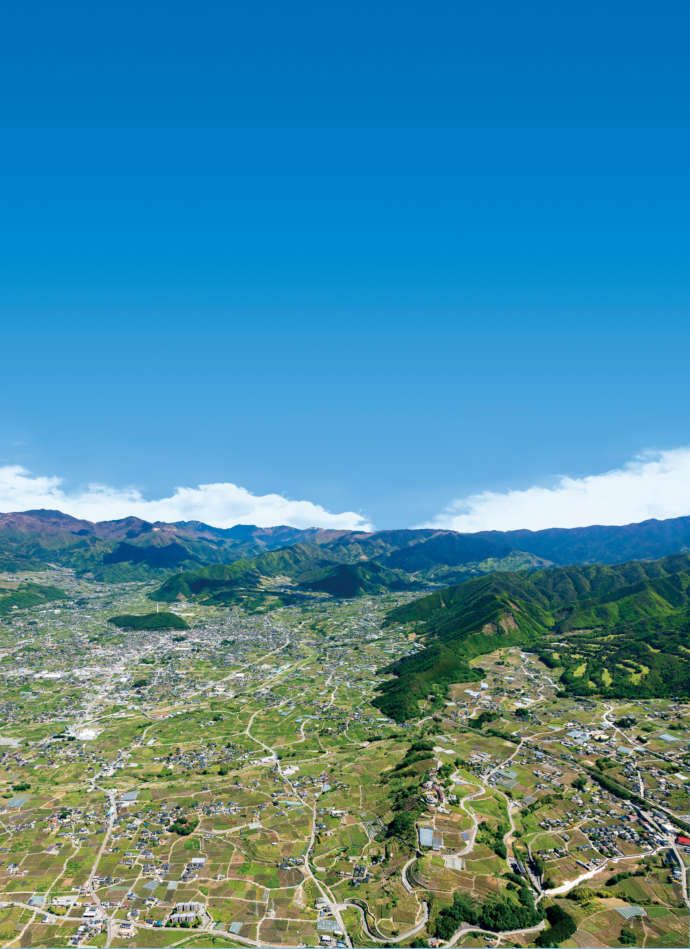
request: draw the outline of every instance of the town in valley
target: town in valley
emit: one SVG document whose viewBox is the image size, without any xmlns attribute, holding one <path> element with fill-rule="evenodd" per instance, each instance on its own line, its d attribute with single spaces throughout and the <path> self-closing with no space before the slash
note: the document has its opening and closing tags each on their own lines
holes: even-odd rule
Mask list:
<svg viewBox="0 0 690 949">
<path fill-rule="evenodd" d="M 419 700 L 417 716 L 400 722 L 373 704 L 389 665 L 423 650 L 414 625 L 386 619 L 420 595 L 406 590 L 344 598 L 319 597 L 257 610 L 181 597 L 165 604 L 155 600 L 158 580 L 104 581 L 55 564 L 37 572 L 13 570 L 0 574 L 0 588 L 8 603 L 17 590 L 60 591 L 8 604 L 0 616 L 0 943 L 9 946 L 533 946 L 679 946 L 688 941 L 690 841 L 690 703 L 687 696 L 613 699 L 562 692 L 556 669 L 533 648 L 508 643 L 469 661 L 481 673 Z M 150 617 L 147 623 L 117 623 L 117 617 Z"/>
</svg>

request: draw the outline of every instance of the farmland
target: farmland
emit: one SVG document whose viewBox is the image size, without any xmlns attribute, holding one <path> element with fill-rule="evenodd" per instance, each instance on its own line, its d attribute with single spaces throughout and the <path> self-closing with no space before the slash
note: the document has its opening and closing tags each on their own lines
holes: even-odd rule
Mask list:
<svg viewBox="0 0 690 949">
<path fill-rule="evenodd" d="M 61 568 L 11 578 L 33 593 L 38 582 L 55 593 L 17 600 L 0 624 L 0 672 L 3 681 L 0 750 L 0 939 L 6 945 L 169 946 L 547 944 L 556 919 L 567 919 L 566 945 L 678 945 L 687 938 L 686 848 L 676 839 L 689 820 L 689 706 L 673 699 L 594 700 L 559 689 L 556 671 L 533 653 L 511 644 L 470 662 L 468 680 L 421 701 L 416 718 L 399 724 L 373 705 L 385 667 L 421 650 L 412 626 L 385 619 L 415 595 L 408 592 L 318 601 L 250 614 L 235 606 L 182 601 L 166 604 L 161 621 L 152 620 L 151 583 L 92 581 Z M 145 622 L 110 622 L 115 617 L 144 617 Z"/>
</svg>

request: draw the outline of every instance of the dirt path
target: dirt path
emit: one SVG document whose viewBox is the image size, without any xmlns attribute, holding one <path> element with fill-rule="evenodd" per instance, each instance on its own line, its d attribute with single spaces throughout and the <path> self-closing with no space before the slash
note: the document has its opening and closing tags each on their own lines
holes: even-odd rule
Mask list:
<svg viewBox="0 0 690 949">
<path fill-rule="evenodd" d="M 359 913 L 365 930 L 370 939 L 375 942 L 385 945 L 397 944 L 411 938 L 424 929 L 428 921 L 429 915 L 429 911 L 428 904 L 424 901 L 422 902 L 423 912 L 423 916 L 422 920 L 406 932 L 397 936 L 382 936 L 381 934 L 375 933 L 370 929 L 367 919 L 367 915 L 359 904 L 347 901 L 339 905 L 342 907 L 354 909 Z"/>
</svg>

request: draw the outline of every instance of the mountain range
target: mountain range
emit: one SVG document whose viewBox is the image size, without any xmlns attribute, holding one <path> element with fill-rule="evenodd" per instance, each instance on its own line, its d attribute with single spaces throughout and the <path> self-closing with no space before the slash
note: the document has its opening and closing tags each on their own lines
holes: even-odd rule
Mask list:
<svg viewBox="0 0 690 949">
<path fill-rule="evenodd" d="M 80 573 L 104 579 L 130 579 L 169 575 L 181 569 L 189 573 L 207 566 L 257 558 L 265 553 L 300 545 L 309 549 L 312 560 L 334 563 L 375 562 L 390 571 L 401 571 L 416 580 L 445 584 L 498 569 L 588 563 L 615 563 L 633 559 L 653 559 L 690 549 L 690 517 L 646 521 L 639 524 L 530 531 L 462 533 L 437 529 L 408 529 L 371 532 L 238 525 L 225 530 L 195 521 L 152 523 L 133 517 L 110 521 L 92 522 L 47 509 L 0 515 L 0 570 L 38 569 L 51 563 L 72 567 Z"/>
<path fill-rule="evenodd" d="M 134 517 L 98 522 L 75 518 L 58 511 L 36 510 L 0 515 L 0 569 L 36 569 L 49 562 L 70 566 L 81 572 L 108 572 L 104 568 L 122 565 L 134 572 L 148 573 L 218 563 L 228 563 L 299 543 L 328 550 L 327 559 L 344 562 L 377 561 L 383 566 L 408 572 L 435 571 L 439 578 L 459 567 L 501 562 L 511 557 L 533 564 L 614 563 L 636 558 L 657 558 L 690 548 L 690 517 L 646 521 L 639 524 L 530 531 L 488 531 L 468 534 L 436 529 L 408 529 L 371 532 L 239 525 L 224 530 L 196 521 L 150 522 Z"/>
<path fill-rule="evenodd" d="M 178 572 L 169 577 L 152 597 L 167 602 L 186 596 L 217 605 L 240 605 L 254 610 L 303 601 L 317 594 L 344 597 L 408 590 L 421 592 L 498 571 L 533 570 L 562 563 L 616 563 L 629 557 L 648 558 L 686 550 L 690 539 L 690 517 L 669 521 L 651 521 L 622 528 L 591 527 L 568 531 L 459 533 L 427 529 L 342 534 L 336 538 L 302 539 L 288 547 L 272 550 L 222 566 L 214 565 Z"/>
<path fill-rule="evenodd" d="M 98 522 L 82 520 L 52 509 L 0 514 L 0 570 L 40 569 L 48 563 L 71 567 L 81 574 L 90 574 L 100 579 L 145 579 L 150 576 L 160 576 L 182 567 L 230 562 L 243 557 L 253 557 L 265 551 L 287 546 L 301 539 L 316 543 L 336 540 L 343 532 L 314 529 L 302 530 L 285 526 L 262 528 L 249 525 L 238 525 L 228 529 L 217 528 L 195 521 L 170 523 L 150 522 L 134 517 Z"/>
</svg>

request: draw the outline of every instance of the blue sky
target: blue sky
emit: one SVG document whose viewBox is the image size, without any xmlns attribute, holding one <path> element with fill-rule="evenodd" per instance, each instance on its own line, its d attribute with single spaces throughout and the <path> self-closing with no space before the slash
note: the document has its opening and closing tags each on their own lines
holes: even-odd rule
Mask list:
<svg viewBox="0 0 690 949">
<path fill-rule="evenodd" d="M 3 329 L 0 430 L 0 510 L 44 496 L 31 478 L 59 479 L 65 507 L 106 516 L 139 499 L 169 498 L 177 487 L 231 483 L 258 497 L 272 494 L 317 505 L 299 515 L 332 524 L 331 514 L 353 512 L 378 527 L 453 522 L 468 496 L 528 490 L 624 468 L 643 451 L 676 466 L 690 440 L 687 358 L 690 324 L 687 6 L 680 4 L 642 5 L 466 4 L 294 4 L 119 4 L 116 10 L 69 3 L 7 10 L 0 46 L 0 146 L 0 317 Z M 681 496 L 657 511 L 658 491 L 646 467 L 618 521 L 645 513 L 690 513 Z M 513 526 L 509 508 L 500 508 L 458 526 Z M 86 484 L 104 484 L 116 503 L 81 507 Z M 602 499 L 577 511 L 580 522 L 607 519 Z M 256 517 L 293 516 L 293 508 L 269 507 Z M 516 506 L 529 527 L 537 524 L 533 510 Z M 228 524 L 236 508 L 208 511 Z M 548 516 L 561 523 L 569 511 L 555 509 Z M 180 506 L 179 516 L 207 511 Z"/>
</svg>

